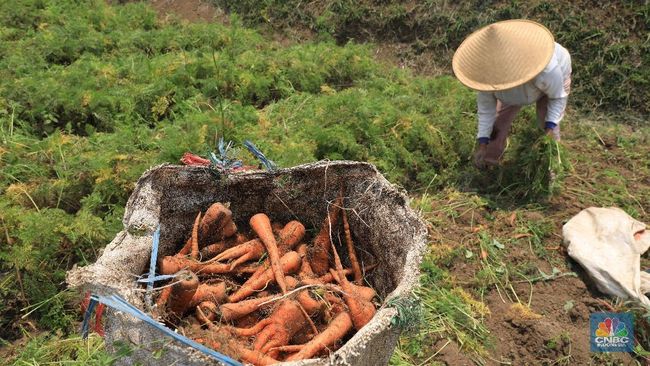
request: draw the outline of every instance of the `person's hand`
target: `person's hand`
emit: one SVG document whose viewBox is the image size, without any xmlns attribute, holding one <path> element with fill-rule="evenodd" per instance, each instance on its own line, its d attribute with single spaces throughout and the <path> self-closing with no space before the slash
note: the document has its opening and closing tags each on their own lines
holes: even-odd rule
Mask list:
<svg viewBox="0 0 650 366">
<path fill-rule="evenodd" d="M 474 156 L 474 165 L 479 169 L 485 169 L 487 166 L 487 162 L 486 164 L 485 158 L 487 151 L 487 144 L 479 144 Z"/>
<path fill-rule="evenodd" d="M 547 121 L 545 125 L 545 134 L 552 138 L 552 139 L 557 140 L 559 141 L 559 137 L 555 130 L 558 126 L 556 122 Z"/>
<path fill-rule="evenodd" d="M 549 137 L 554 137 L 554 134 L 553 133 L 554 129 L 552 128 L 545 128 L 545 131 L 546 135 L 551 136 Z"/>
</svg>

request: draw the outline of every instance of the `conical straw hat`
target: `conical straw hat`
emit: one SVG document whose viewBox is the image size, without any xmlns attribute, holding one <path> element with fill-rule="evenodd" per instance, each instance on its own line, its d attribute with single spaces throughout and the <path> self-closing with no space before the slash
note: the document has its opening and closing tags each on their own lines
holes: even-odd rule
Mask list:
<svg viewBox="0 0 650 366">
<path fill-rule="evenodd" d="M 539 23 L 527 20 L 518 19 L 498 22 L 484 27 L 474 32 L 463 41 L 454 54 L 452 65 L 455 75 L 464 85 L 479 91 L 503 91 L 521 85 L 531 80 L 541 72 L 549 62 L 554 52 L 554 37 L 548 29 Z"/>
</svg>

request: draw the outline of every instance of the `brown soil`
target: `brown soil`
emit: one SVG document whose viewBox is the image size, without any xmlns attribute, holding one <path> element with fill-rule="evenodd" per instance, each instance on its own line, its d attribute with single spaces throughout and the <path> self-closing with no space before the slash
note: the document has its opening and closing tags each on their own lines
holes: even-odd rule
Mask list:
<svg viewBox="0 0 650 366">
<path fill-rule="evenodd" d="M 436 357 L 436 361 L 444 363 L 445 365 L 454 366 L 471 366 L 475 364 L 470 358 L 463 354 L 463 353 L 456 343 L 454 342 L 444 340 L 440 340 L 434 347 L 435 349 L 440 350 Z"/>
<path fill-rule="evenodd" d="M 148 3 L 158 12 L 161 17 L 172 16 L 191 22 L 207 22 L 214 21 L 227 22 L 227 17 L 222 10 L 216 7 L 208 0 L 148 0 Z M 141 0 L 106 0 L 110 4 L 121 4 L 140 1 Z"/>
<path fill-rule="evenodd" d="M 602 306 L 590 294 L 582 280 L 572 277 L 564 277 L 550 282 L 537 283 L 533 287 L 533 295 L 530 308 L 502 300 L 497 293 L 493 292 L 489 294 L 486 300 L 492 315 L 486 320 L 494 340 L 495 347 L 491 358 L 509 362 L 514 365 L 533 364 L 552 364 L 559 361 L 565 364 L 585 365 L 591 362 L 589 347 L 589 313 L 601 310 Z M 628 354 L 621 354 L 618 362 L 629 363 L 634 362 Z M 523 288 L 516 289 L 519 293 L 525 293 Z"/>
<path fill-rule="evenodd" d="M 202 0 L 151 0 L 150 3 L 155 10 L 162 16 L 173 14 L 185 20 L 193 22 L 202 21 L 211 21 L 217 18 L 223 17 L 223 12 L 213 6 L 210 2 Z"/>
</svg>

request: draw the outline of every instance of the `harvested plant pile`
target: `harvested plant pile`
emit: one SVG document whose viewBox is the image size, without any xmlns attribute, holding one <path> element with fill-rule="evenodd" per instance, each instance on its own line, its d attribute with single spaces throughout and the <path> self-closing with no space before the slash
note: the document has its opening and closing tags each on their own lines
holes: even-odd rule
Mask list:
<svg viewBox="0 0 650 366">
<path fill-rule="evenodd" d="M 178 254 L 160 259 L 159 272 L 164 275 L 175 275 L 173 282 L 161 291 L 156 304 L 162 316 L 169 325 L 179 328 L 198 342 L 246 362 L 258 365 L 274 364 L 282 360 L 295 361 L 326 354 L 340 346 L 348 335 L 366 325 L 376 313 L 375 290 L 363 285 L 363 270 L 358 260 L 341 194 L 330 207 L 328 214 L 314 238 L 308 244 L 304 225 L 295 219 L 283 225 L 271 221 L 265 213 L 257 213 L 250 218 L 250 233 L 240 232 L 233 220 L 231 210 L 221 203 L 213 203 L 206 212 L 197 215 L 189 238 Z M 344 269 L 333 239 L 341 237 L 338 233 L 342 233 L 350 269 Z"/>
</svg>

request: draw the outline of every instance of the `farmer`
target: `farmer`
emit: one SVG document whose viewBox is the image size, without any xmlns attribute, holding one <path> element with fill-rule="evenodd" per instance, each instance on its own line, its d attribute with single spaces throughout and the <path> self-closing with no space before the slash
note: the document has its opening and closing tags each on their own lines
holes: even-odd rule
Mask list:
<svg viewBox="0 0 650 366">
<path fill-rule="evenodd" d="M 455 75 L 464 85 L 478 91 L 478 132 L 477 137 L 478 147 L 474 157 L 475 165 L 479 168 L 498 164 L 504 152 L 508 135 L 513 121 L 523 105 L 536 103 L 537 118 L 541 128 L 545 129 L 546 133 L 556 140 L 560 139 L 560 123 L 564 114 L 570 89 L 571 77 L 571 60 L 569 52 L 555 41 L 550 31 L 542 25 L 528 20 L 508 20 L 491 24 L 476 31 L 466 38 L 454 54 L 452 64 Z"/>
</svg>

